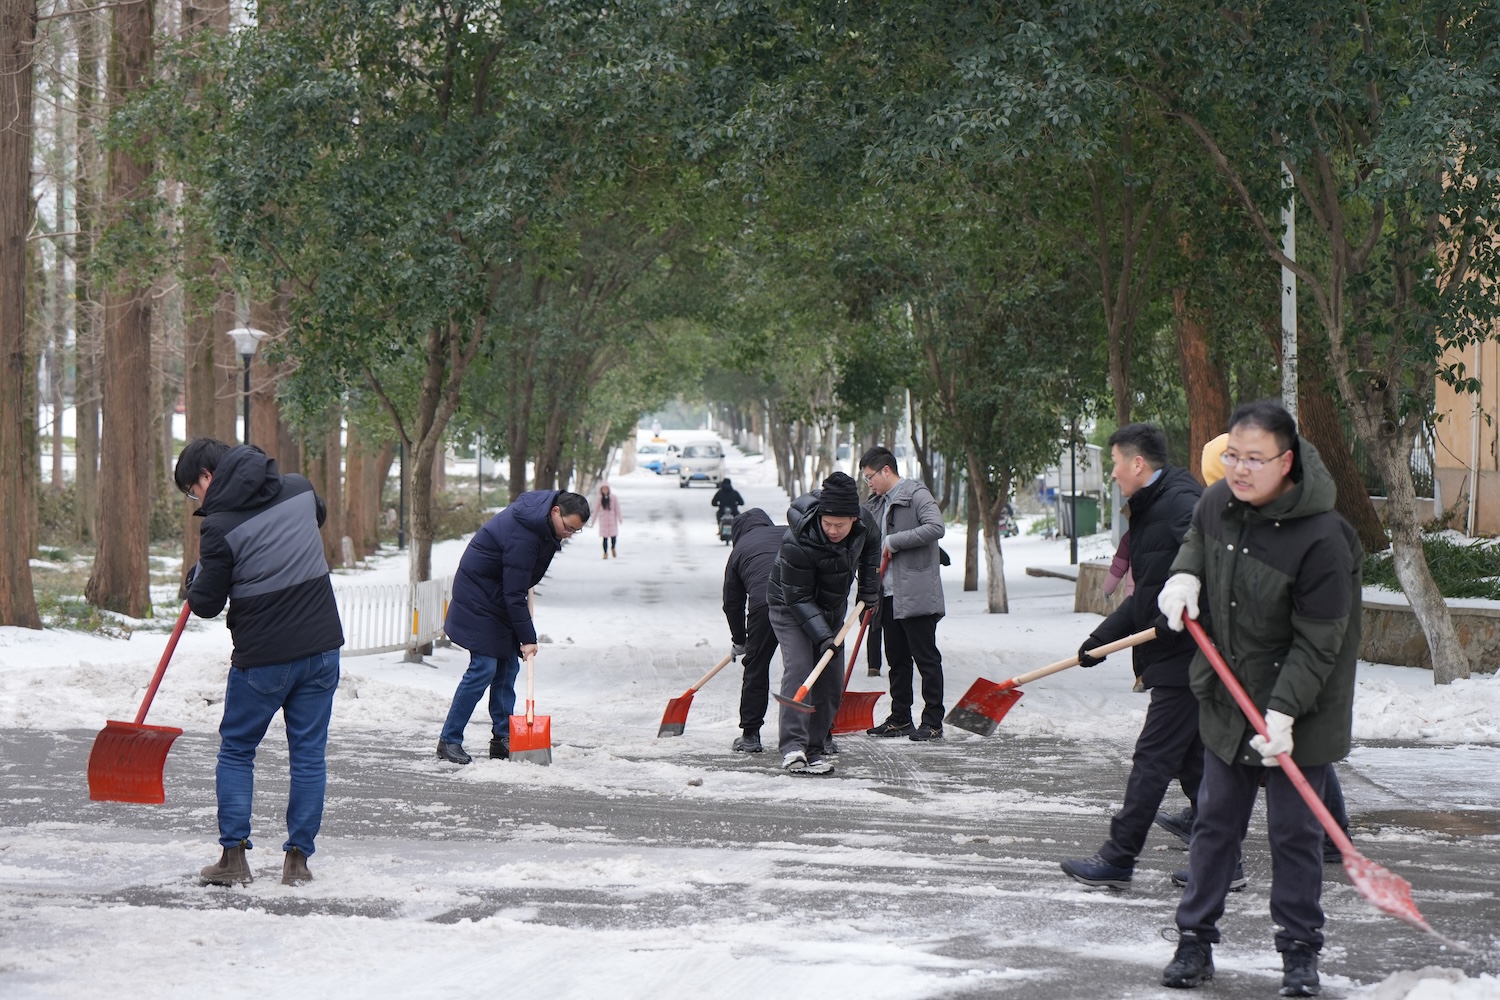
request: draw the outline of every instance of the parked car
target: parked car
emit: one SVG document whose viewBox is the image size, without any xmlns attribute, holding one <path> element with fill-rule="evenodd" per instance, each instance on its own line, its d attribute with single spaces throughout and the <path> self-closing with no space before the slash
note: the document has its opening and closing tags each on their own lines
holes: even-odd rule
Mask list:
<svg viewBox="0 0 1500 1000">
<path fill-rule="evenodd" d="M 710 483 L 716 487 L 725 474 L 725 464 L 723 451 L 719 443 L 715 442 L 699 442 L 685 444 L 682 448 L 677 472 L 680 488 L 687 488 L 690 483 L 696 481 Z"/>
</svg>

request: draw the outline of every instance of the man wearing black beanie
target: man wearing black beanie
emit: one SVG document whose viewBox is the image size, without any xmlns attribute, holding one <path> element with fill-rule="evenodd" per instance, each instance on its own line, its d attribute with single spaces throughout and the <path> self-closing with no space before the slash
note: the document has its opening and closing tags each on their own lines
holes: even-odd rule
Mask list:
<svg viewBox="0 0 1500 1000">
<path fill-rule="evenodd" d="M 878 596 L 878 546 L 861 520 L 859 497 L 854 480 L 840 471 L 826 478 L 821 488 L 796 499 L 788 510 L 788 524 L 767 587 L 767 604 L 784 665 L 780 689 L 785 698 L 793 698 L 824 653 L 834 648 L 836 635 L 846 616 L 849 591 L 857 576 L 859 601 L 868 607 Z M 824 741 L 831 730 L 842 690 L 842 672 L 825 669 L 806 697 L 815 710 L 810 714 L 781 707 L 778 733 L 784 769 L 793 774 L 828 774 L 834 769 L 824 758 Z"/>
</svg>

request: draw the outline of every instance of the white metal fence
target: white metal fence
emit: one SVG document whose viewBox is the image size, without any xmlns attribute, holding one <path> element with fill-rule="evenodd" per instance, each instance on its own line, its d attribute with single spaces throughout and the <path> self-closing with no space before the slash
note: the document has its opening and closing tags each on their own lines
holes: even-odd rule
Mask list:
<svg viewBox="0 0 1500 1000">
<path fill-rule="evenodd" d="M 335 595 L 345 635 L 344 655 L 354 655 L 410 649 L 430 643 L 441 637 L 447 608 L 452 592 L 452 576 L 418 583 L 414 591 L 408 584 L 365 585 L 336 588 Z"/>
</svg>

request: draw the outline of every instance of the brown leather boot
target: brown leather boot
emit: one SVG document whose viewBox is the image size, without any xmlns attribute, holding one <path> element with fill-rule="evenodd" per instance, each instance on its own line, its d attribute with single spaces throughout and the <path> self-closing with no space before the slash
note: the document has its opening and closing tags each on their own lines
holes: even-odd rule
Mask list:
<svg viewBox="0 0 1500 1000">
<path fill-rule="evenodd" d="M 296 885 L 312 880 L 313 876 L 308 868 L 306 856 L 297 848 L 293 847 L 285 852 L 282 883 L 286 885 Z"/>
<path fill-rule="evenodd" d="M 200 884 L 228 886 L 248 884 L 254 880 L 246 856 L 246 848 L 242 845 L 223 848 L 221 857 L 217 863 L 203 868 L 200 873 Z"/>
</svg>

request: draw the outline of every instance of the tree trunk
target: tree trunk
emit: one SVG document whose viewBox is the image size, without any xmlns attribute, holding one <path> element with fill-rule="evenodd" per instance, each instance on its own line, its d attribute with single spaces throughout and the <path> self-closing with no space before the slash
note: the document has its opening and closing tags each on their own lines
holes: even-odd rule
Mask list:
<svg viewBox="0 0 1500 1000">
<path fill-rule="evenodd" d="M 105 339 L 103 365 L 103 430 L 100 477 L 110 488 L 110 516 L 100 518 L 98 553 L 84 594 L 92 604 L 135 617 L 146 617 L 150 611 L 147 539 L 151 483 L 151 319 L 150 280 L 125 272 L 114 277 L 105 291 Z M 144 88 L 151 74 L 153 17 L 152 4 L 143 2 L 114 7 L 109 73 L 112 107 Z M 150 165 L 138 150 L 117 147 L 109 151 L 107 206 L 118 224 L 129 225 L 131 213 L 147 211 L 130 205 L 133 199 L 149 194 Z M 138 224 L 149 227 L 150 219 L 139 219 Z"/>
<path fill-rule="evenodd" d="M 0 624 L 40 628 L 30 572 L 30 506 L 25 495 L 24 465 L 29 453 L 24 437 L 26 384 L 32 376 L 26 350 L 27 237 L 32 217 L 31 189 L 33 56 L 36 33 L 36 5 L 34 0 L 0 0 L 0 113 L 7 121 L 0 129 L 0 509 L 6 511 L 6 528 L 0 535 Z"/>
<path fill-rule="evenodd" d="M 342 415 L 341 408 L 336 405 L 329 410 L 328 423 L 316 453 L 309 456 L 307 465 L 309 477 L 325 502 L 327 515 L 321 531 L 326 559 L 331 566 L 343 566 L 342 540 L 347 532 L 345 523 L 341 467 L 342 454 L 340 428 Z"/>
<path fill-rule="evenodd" d="M 971 496 L 982 519 L 983 546 L 986 559 L 986 592 L 988 613 L 1008 613 L 1008 598 L 1005 581 L 1000 537 L 999 518 L 1009 492 L 1008 484 L 998 484 L 1001 488 L 995 490 L 996 496 L 991 496 L 991 486 L 982 474 L 985 466 L 978 456 L 970 452 L 968 456 Z"/>
<path fill-rule="evenodd" d="M 963 589 L 966 593 L 978 591 L 980 535 L 982 531 L 980 506 L 971 487 L 967 488 L 965 566 Z"/>
<path fill-rule="evenodd" d="M 1369 498 L 1369 490 L 1355 461 L 1341 422 L 1335 400 L 1336 388 L 1329 377 L 1326 359 L 1315 351 L 1299 352 L 1298 413 L 1298 431 L 1314 444 L 1333 478 L 1337 489 L 1336 508 L 1354 527 L 1367 554 L 1384 551 L 1390 543 L 1378 513 Z"/>
<path fill-rule="evenodd" d="M 1186 466 L 1200 482 L 1204 481 L 1202 469 L 1202 450 L 1205 445 L 1224 431 L 1230 411 L 1227 379 L 1221 367 L 1215 364 L 1211 356 L 1207 325 L 1188 305 L 1184 288 L 1178 288 L 1173 291 L 1174 315 L 1179 359 L 1189 418 L 1189 452 Z"/>
<path fill-rule="evenodd" d="M 76 112 L 79 119 L 74 184 L 74 210 L 76 223 L 74 287 L 75 333 L 75 465 L 74 536 L 79 543 L 92 545 L 97 536 L 100 379 L 101 323 L 98 299 L 90 263 L 99 223 L 99 197 L 102 163 L 93 129 L 88 125 L 100 112 L 97 86 L 99 41 L 95 17 L 84 15 L 67 19 L 76 33 L 77 61 Z"/>
</svg>

